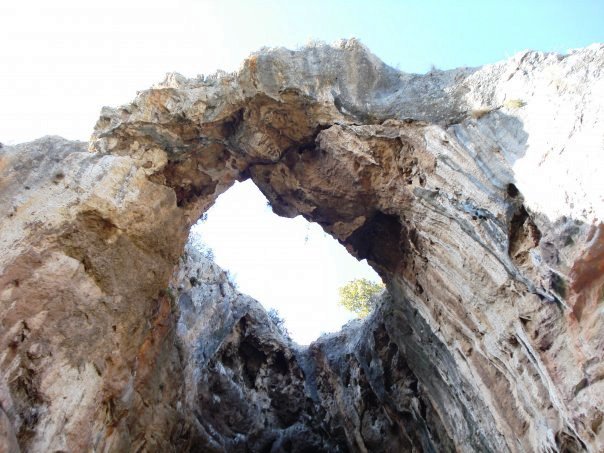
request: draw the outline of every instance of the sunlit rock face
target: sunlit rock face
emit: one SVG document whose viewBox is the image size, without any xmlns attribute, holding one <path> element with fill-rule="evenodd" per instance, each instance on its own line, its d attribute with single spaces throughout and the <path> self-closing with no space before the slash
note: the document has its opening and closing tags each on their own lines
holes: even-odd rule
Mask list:
<svg viewBox="0 0 604 453">
<path fill-rule="evenodd" d="M 604 450 L 604 181 L 599 174 L 604 163 L 604 46 L 598 44 L 563 56 L 528 51 L 496 65 L 409 75 L 386 66 L 359 43 L 353 40 L 296 50 L 268 49 L 251 56 L 237 73 L 188 80 L 175 74 L 119 109 L 104 108 L 89 145 L 50 137 L 0 150 L 0 446 L 9 451 L 595 451 Z M 302 349 L 292 344 L 273 326 L 256 302 L 235 292 L 215 266 L 184 246 L 189 228 L 234 181 L 252 178 L 280 216 L 302 215 L 318 223 L 358 258 L 366 258 L 387 283 L 388 292 L 371 318 Z"/>
</svg>

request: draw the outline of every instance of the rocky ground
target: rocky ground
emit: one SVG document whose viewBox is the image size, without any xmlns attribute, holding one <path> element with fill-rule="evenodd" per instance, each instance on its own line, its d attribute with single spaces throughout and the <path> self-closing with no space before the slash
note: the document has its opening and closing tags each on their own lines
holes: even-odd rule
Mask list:
<svg viewBox="0 0 604 453">
<path fill-rule="evenodd" d="M 237 73 L 187 79 L 175 73 L 122 108 L 104 108 L 89 144 L 49 137 L 0 150 L 0 451 L 592 451 L 604 449 L 604 271 L 604 189 L 601 176 L 604 135 L 604 46 L 596 45 L 564 55 L 524 52 L 496 65 L 412 75 L 387 67 L 354 39 L 328 46 L 318 45 L 295 51 L 269 48 L 251 56 Z M 377 310 L 366 322 L 353 324 L 302 349 L 281 334 L 256 302 L 234 290 L 221 270 L 186 244 L 189 228 L 234 181 L 252 178 L 280 216 L 300 215 L 319 224 L 358 258 L 366 258 L 388 285 Z"/>
</svg>

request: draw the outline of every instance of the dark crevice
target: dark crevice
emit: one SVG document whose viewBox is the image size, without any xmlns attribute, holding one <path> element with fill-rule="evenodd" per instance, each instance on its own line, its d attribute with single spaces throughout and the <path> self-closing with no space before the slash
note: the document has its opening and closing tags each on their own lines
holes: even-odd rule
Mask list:
<svg viewBox="0 0 604 453">
<path fill-rule="evenodd" d="M 222 127 L 222 132 L 223 136 L 227 137 L 231 137 L 235 135 L 236 131 L 238 130 L 242 123 L 244 118 L 244 109 L 242 108 L 237 110 L 233 115 L 223 122 Z"/>
<path fill-rule="evenodd" d="M 509 243 L 508 252 L 511 258 L 515 261 L 517 265 L 526 265 L 529 261 L 529 251 L 533 248 L 539 245 L 541 238 L 541 232 L 532 220 L 524 206 L 522 204 L 512 217 L 509 228 Z"/>
<path fill-rule="evenodd" d="M 380 211 L 378 211 L 347 238 L 346 243 L 353 247 L 355 254 L 359 259 L 365 259 L 377 264 L 377 268 L 381 270 L 380 275 L 384 272 L 394 272 L 405 260 L 405 256 L 408 249 L 407 241 L 404 227 L 401 224 L 398 216 L 386 214 Z"/>
<path fill-rule="evenodd" d="M 511 183 L 507 185 L 506 191 L 509 197 L 511 198 L 515 198 L 519 195 L 519 191 L 515 185 Z"/>
</svg>

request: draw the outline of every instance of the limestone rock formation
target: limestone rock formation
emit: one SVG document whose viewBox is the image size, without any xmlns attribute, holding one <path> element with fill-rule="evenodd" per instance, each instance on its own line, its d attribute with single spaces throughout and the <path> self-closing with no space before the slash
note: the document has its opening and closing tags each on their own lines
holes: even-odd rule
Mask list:
<svg viewBox="0 0 604 453">
<path fill-rule="evenodd" d="M 438 414 L 434 413 L 428 398 L 396 346 L 409 332 L 394 330 L 395 339 L 389 336 L 390 323 L 397 324 L 394 314 L 386 308 L 392 301 L 385 293 L 379 307 L 367 321 L 349 323 L 341 332 L 320 338 L 308 348 L 298 346 L 279 330 L 258 302 L 237 292 L 220 269 L 189 244 L 172 284 L 180 315 L 177 330 L 185 366 L 185 413 L 194 413 L 187 448 L 196 451 L 284 451 L 307 452 L 380 451 L 410 451 L 414 448 L 428 451 L 452 449 Z"/>
<path fill-rule="evenodd" d="M 176 74 L 117 109 L 104 108 L 89 145 L 50 137 L 0 150 L 0 444 L 5 451 L 602 451 L 604 447 L 604 181 L 601 176 L 604 136 L 604 45 L 595 45 L 563 55 L 525 52 L 499 64 L 414 75 L 389 68 L 355 40 L 298 50 L 268 49 L 251 56 L 237 73 L 187 79 Z M 189 228 L 234 181 L 252 178 L 280 216 L 302 216 L 319 224 L 358 258 L 366 258 L 384 279 L 388 290 L 372 317 L 301 349 L 282 336 L 256 302 L 235 292 L 219 269 L 189 248 L 183 253 Z"/>
</svg>

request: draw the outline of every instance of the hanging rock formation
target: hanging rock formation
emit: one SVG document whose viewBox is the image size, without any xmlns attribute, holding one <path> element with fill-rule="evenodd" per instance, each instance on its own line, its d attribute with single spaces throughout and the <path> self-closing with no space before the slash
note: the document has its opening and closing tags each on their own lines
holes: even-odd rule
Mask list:
<svg viewBox="0 0 604 453">
<path fill-rule="evenodd" d="M 604 45 L 596 45 L 564 55 L 525 52 L 497 65 L 409 75 L 386 66 L 355 40 L 297 50 L 271 49 L 252 55 L 237 73 L 187 79 L 175 74 L 119 109 L 104 108 L 89 144 L 49 137 L 0 150 L 0 450 L 9 451 L 511 451 L 603 451 L 604 442 L 604 184 L 600 173 L 604 163 Z M 388 289 L 372 317 L 301 349 L 282 335 L 255 301 L 236 293 L 217 267 L 190 248 L 183 252 L 189 228 L 234 181 L 252 178 L 280 216 L 302 216 L 319 224 L 358 258 L 366 258 L 385 280 Z"/>
</svg>

